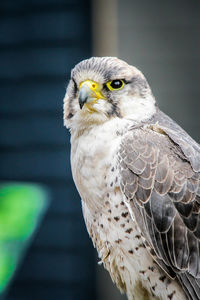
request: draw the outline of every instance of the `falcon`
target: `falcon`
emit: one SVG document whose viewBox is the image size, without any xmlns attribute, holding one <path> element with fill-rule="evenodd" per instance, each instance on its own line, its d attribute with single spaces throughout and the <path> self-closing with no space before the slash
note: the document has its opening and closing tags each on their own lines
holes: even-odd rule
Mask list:
<svg viewBox="0 0 200 300">
<path fill-rule="evenodd" d="M 83 214 L 88 232 L 98 252 L 100 261 L 109 272 L 112 279 L 121 292 L 125 292 L 129 300 L 159 299 L 166 300 L 195 300 L 200 299 L 200 254 L 199 250 L 200 230 L 200 187 L 199 183 L 200 169 L 200 146 L 178 125 L 158 108 L 147 81 L 144 76 L 138 69 L 115 57 L 93 57 L 77 64 L 72 71 L 64 100 L 64 123 L 71 133 L 71 164 L 73 178 L 81 198 Z"/>
</svg>

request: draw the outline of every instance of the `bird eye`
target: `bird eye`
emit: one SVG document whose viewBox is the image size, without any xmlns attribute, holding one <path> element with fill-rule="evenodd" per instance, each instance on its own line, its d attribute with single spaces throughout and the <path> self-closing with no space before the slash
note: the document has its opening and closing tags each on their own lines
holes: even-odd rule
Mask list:
<svg viewBox="0 0 200 300">
<path fill-rule="evenodd" d="M 109 90 L 113 91 L 114 90 L 119 90 L 123 88 L 125 83 L 124 82 L 123 80 L 114 80 L 107 82 L 106 85 L 107 86 Z"/>
</svg>

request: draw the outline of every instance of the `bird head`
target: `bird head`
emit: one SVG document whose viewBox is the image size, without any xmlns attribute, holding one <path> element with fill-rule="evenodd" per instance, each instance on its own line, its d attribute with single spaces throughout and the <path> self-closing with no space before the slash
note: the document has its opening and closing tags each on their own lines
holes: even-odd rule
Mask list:
<svg viewBox="0 0 200 300">
<path fill-rule="evenodd" d="M 150 88 L 143 74 L 138 69 L 115 57 L 94 57 L 82 61 L 74 67 L 71 73 L 71 78 L 67 88 L 66 94 L 64 100 L 64 121 L 66 126 L 70 128 L 79 126 L 83 127 L 87 127 L 91 125 L 100 124 L 105 122 L 113 118 L 122 118 L 131 119 L 136 122 L 143 121 L 151 117 L 155 112 L 155 101 Z"/>
</svg>

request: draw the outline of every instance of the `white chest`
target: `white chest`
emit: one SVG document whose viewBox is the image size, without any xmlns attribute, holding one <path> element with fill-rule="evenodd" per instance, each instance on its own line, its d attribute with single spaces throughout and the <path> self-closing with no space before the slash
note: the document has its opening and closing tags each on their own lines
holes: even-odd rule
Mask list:
<svg viewBox="0 0 200 300">
<path fill-rule="evenodd" d="M 120 145 L 121 140 L 121 136 L 119 133 L 119 129 L 121 132 L 120 124 L 113 121 L 106 124 L 100 125 L 93 128 L 88 131 L 85 131 L 82 135 L 77 138 L 72 138 L 71 159 L 72 171 L 74 180 L 76 184 L 78 190 L 81 196 L 82 200 L 89 204 L 89 206 L 93 206 L 100 207 L 105 191 L 105 179 L 111 166 L 117 164 L 117 159 L 116 155 Z"/>
</svg>

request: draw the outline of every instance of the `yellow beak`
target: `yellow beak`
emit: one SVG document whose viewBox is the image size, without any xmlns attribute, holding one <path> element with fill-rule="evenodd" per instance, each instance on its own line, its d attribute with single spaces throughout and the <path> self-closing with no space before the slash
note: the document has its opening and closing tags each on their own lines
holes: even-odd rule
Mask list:
<svg viewBox="0 0 200 300">
<path fill-rule="evenodd" d="M 90 80 L 86 80 L 86 81 L 81 82 L 80 87 L 78 101 L 79 99 L 79 103 L 81 110 L 86 103 L 89 109 L 90 108 L 91 110 L 91 105 L 92 105 L 97 102 L 98 99 L 106 99 L 102 94 L 100 90 L 100 87 L 98 83 L 94 81 Z"/>
</svg>

